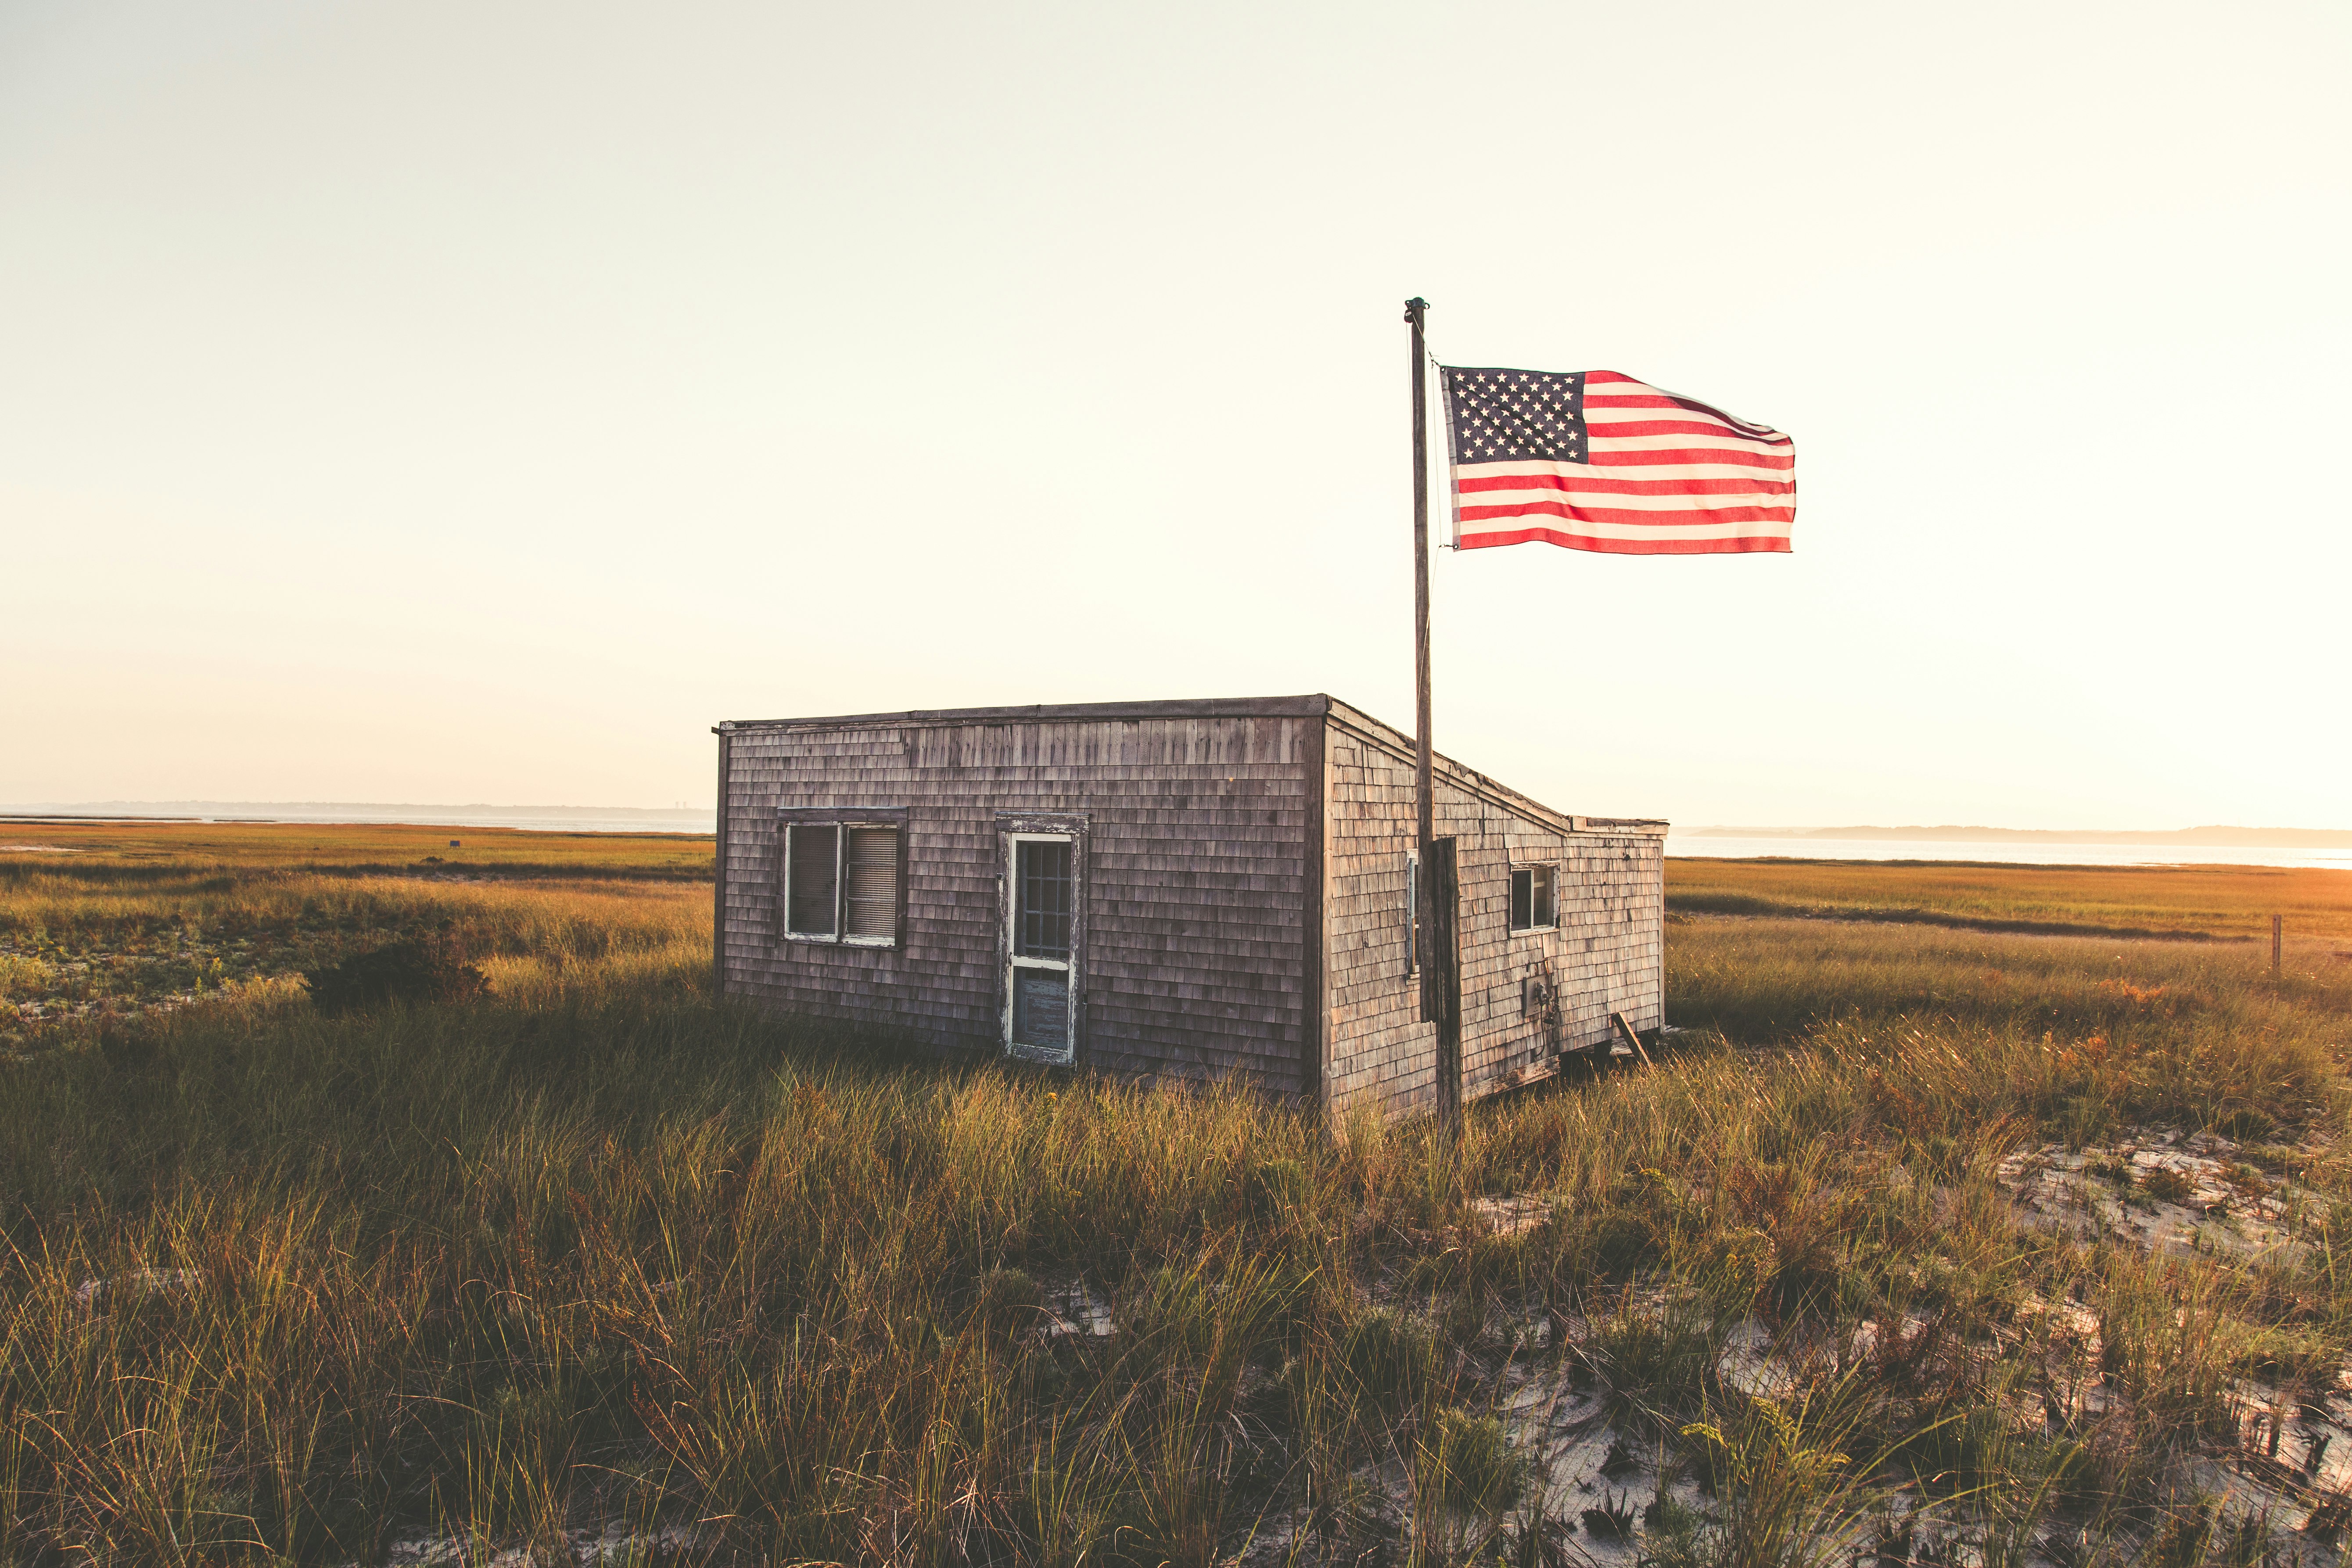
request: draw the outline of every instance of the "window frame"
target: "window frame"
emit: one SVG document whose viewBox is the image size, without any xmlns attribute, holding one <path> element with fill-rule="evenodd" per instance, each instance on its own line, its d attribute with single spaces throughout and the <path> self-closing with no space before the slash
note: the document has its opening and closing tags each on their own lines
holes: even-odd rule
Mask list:
<svg viewBox="0 0 2352 1568">
<path fill-rule="evenodd" d="M 1509 866 L 1506 916 L 1507 934 L 1511 936 L 1555 931 L 1560 929 L 1559 915 L 1560 864 L 1555 860 L 1513 861 Z M 1517 924 L 1517 879 L 1522 872 L 1531 873 L 1538 870 L 1548 872 L 1549 880 L 1549 920 L 1535 924 L 1531 885 L 1530 924 Z"/>
<path fill-rule="evenodd" d="M 906 807 L 776 807 L 778 847 L 776 896 L 776 926 L 778 941 L 806 945 L 885 950 L 904 946 L 907 931 L 909 808 Z M 848 833 L 860 829 L 888 829 L 896 834 L 896 887 L 890 934 L 884 936 L 848 934 Z M 796 932 L 790 929 L 795 828 L 829 826 L 835 828 L 833 931 L 829 933 Z"/>
</svg>

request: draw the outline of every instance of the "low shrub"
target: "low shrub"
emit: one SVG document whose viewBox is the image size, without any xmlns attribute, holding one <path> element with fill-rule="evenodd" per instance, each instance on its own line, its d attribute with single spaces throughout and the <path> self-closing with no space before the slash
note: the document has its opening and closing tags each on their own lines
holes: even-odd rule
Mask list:
<svg viewBox="0 0 2352 1568">
<path fill-rule="evenodd" d="M 467 963 L 461 950 L 446 932 L 396 942 L 336 963 L 301 972 L 305 986 L 318 1010 L 331 1017 L 394 1002 L 413 1004 L 462 1002 L 486 994 L 488 984 L 480 970 Z"/>
<path fill-rule="evenodd" d="M 1037 1319 L 1044 1300 L 1043 1291 L 1030 1273 L 1015 1268 L 998 1266 L 982 1272 L 975 1285 L 972 1315 L 973 1323 L 999 1332 L 1007 1332 L 1028 1326 Z"/>
<path fill-rule="evenodd" d="M 1392 1307 L 1380 1306 L 1364 1310 L 1357 1317 L 1344 1343 L 1343 1361 L 1363 1395 L 1381 1409 L 1400 1410 L 1418 1400 L 1435 1376 L 1437 1352 L 1434 1337 L 1425 1323 Z"/>
<path fill-rule="evenodd" d="M 1493 1415 L 1478 1415 L 1451 1406 L 1440 1413 L 1436 1428 L 1446 1500 L 1457 1507 L 1484 1512 L 1506 1507 L 1517 1499 L 1524 1479 L 1525 1464 L 1512 1450 L 1501 1422 Z"/>
<path fill-rule="evenodd" d="M 1661 1241 L 1655 1226 L 1646 1215 L 1627 1209 L 1616 1208 L 1603 1212 L 1586 1223 L 1585 1238 L 1594 1271 L 1611 1277 L 1625 1277 L 1655 1258 Z"/>
<path fill-rule="evenodd" d="M 2195 1185 L 2183 1173 L 2169 1168 L 2160 1167 L 2147 1173 L 2144 1184 L 2148 1194 L 2158 1201 L 2178 1205 L 2187 1205 L 2193 1200 Z"/>
</svg>

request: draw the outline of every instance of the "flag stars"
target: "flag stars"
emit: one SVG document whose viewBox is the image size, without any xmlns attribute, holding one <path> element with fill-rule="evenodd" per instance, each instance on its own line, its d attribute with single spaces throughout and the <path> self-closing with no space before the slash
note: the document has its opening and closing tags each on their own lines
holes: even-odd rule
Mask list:
<svg viewBox="0 0 2352 1568">
<path fill-rule="evenodd" d="M 1445 369 L 1443 374 L 1452 421 L 1466 454 L 1481 459 L 1584 460 L 1583 379 L 1580 375 L 1486 369 Z"/>
</svg>

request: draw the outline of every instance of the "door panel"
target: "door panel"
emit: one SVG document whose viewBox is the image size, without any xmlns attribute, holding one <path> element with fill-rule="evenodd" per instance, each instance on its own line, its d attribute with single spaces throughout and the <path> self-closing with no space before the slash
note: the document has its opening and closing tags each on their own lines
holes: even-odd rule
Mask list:
<svg viewBox="0 0 2352 1568">
<path fill-rule="evenodd" d="M 1013 1025 L 1012 1044 L 1066 1059 L 1070 1053 L 1068 1025 L 1068 977 L 1066 973 L 1024 967 L 1013 971 Z"/>
</svg>

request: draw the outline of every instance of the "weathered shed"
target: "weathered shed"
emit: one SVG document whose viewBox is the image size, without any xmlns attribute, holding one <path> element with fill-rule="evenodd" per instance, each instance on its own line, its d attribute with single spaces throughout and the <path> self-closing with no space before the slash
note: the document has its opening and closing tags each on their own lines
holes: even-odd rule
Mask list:
<svg viewBox="0 0 2352 1568">
<path fill-rule="evenodd" d="M 1437 1025 L 1425 1023 L 1412 955 L 1415 819 L 1412 739 L 1335 699 L 1318 696 L 918 711 L 720 724 L 716 963 L 721 991 L 773 1009 L 887 1026 L 934 1046 L 1127 1074 L 1199 1079 L 1240 1076 L 1273 1092 L 1342 1106 L 1369 1097 L 1406 1114 L 1436 1105 Z M 1613 1012 L 1642 1030 L 1662 1023 L 1663 824 L 1559 813 L 1442 756 L 1434 763 L 1436 834 L 1455 838 L 1462 1086 L 1465 1099 L 1549 1074 L 1565 1052 L 1609 1047 Z"/>
</svg>

